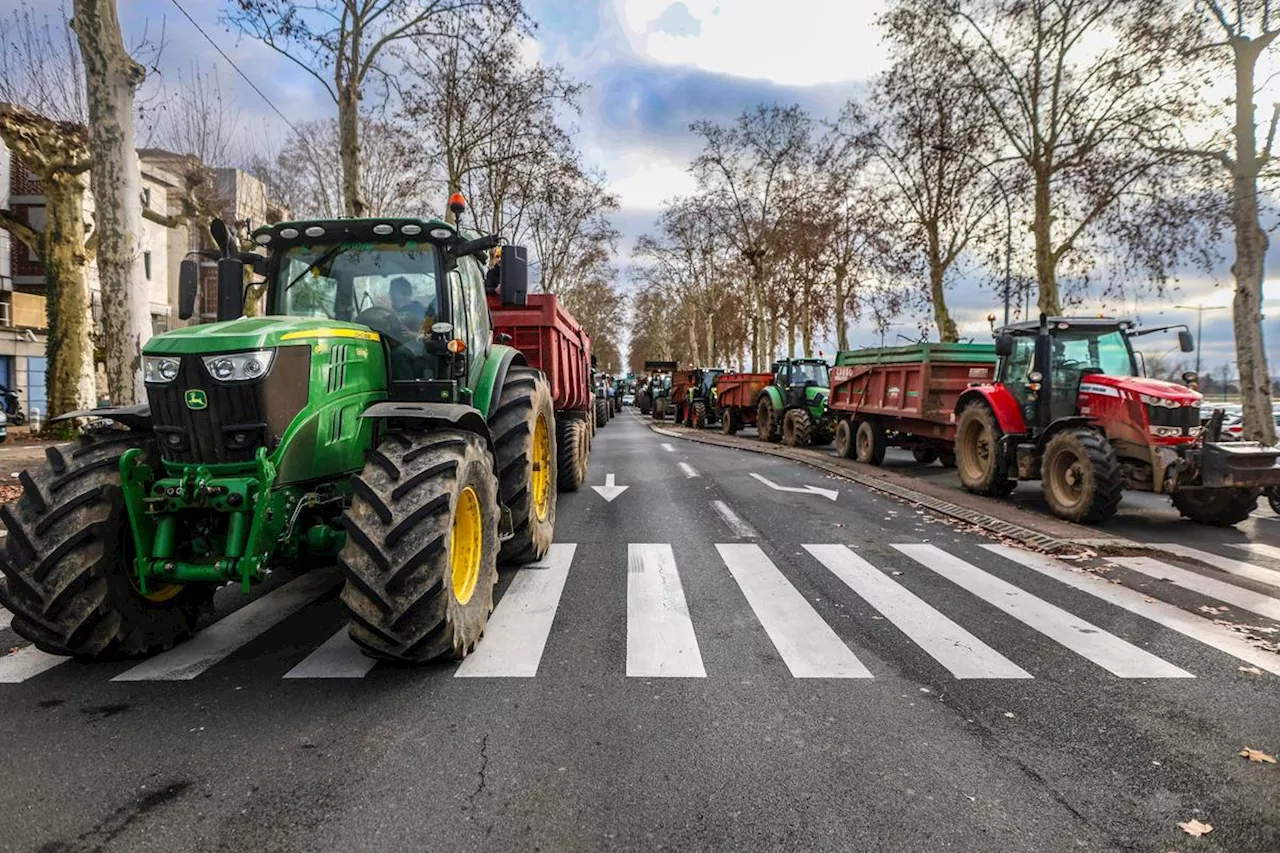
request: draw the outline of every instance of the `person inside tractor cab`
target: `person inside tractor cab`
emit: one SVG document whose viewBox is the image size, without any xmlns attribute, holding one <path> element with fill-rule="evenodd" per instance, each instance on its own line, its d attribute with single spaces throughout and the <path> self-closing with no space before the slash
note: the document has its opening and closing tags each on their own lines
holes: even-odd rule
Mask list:
<svg viewBox="0 0 1280 853">
<path fill-rule="evenodd" d="M 821 387 L 826 387 L 828 383 L 827 378 L 827 366 L 822 363 L 793 363 L 791 366 L 790 381 L 791 386 L 807 386 L 811 384 Z"/>
<path fill-rule="evenodd" d="M 490 252 L 488 267 L 485 274 L 484 283 L 486 294 L 491 295 L 498 295 L 500 287 L 500 266 L 502 254 L 501 247 L 496 247 Z"/>
<path fill-rule="evenodd" d="M 412 284 L 406 277 L 398 276 L 391 280 L 389 288 L 389 296 L 392 309 L 405 328 L 415 335 L 420 337 L 429 330 L 434 318 L 426 305 L 414 297 Z"/>
</svg>

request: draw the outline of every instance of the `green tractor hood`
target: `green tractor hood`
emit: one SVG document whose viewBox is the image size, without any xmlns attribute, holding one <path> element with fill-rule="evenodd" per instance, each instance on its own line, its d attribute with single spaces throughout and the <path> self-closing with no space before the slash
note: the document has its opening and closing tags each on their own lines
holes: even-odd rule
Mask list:
<svg viewBox="0 0 1280 853">
<path fill-rule="evenodd" d="M 830 394 L 830 390 L 826 387 L 810 386 L 805 389 L 805 400 L 811 416 L 815 419 L 820 419 L 824 414 Z"/>
<path fill-rule="evenodd" d="M 286 316 L 244 317 L 233 320 L 185 327 L 151 338 L 143 348 L 146 355 L 229 352 L 303 343 L 311 344 L 326 338 L 373 342 L 380 341 L 379 334 L 364 326 L 321 318 L 309 318 Z"/>
</svg>

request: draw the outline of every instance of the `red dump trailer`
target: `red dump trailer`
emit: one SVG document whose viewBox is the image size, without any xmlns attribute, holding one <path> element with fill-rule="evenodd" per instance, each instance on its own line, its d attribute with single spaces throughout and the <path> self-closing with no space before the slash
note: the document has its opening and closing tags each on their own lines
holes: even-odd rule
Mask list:
<svg viewBox="0 0 1280 853">
<path fill-rule="evenodd" d="M 755 425 L 757 418 L 757 406 L 760 394 L 764 388 L 773 383 L 774 373 L 724 373 L 717 377 L 714 386 L 714 402 L 719 414 L 721 430 L 724 434 L 733 435 L 744 425 Z"/>
<path fill-rule="evenodd" d="M 561 491 L 575 491 L 586 478 L 594 412 L 594 395 L 591 385 L 591 341 L 579 323 L 562 305 L 555 294 L 528 294 L 524 305 L 503 304 L 492 294 L 489 301 L 495 341 L 503 341 L 501 335 L 510 336 L 509 344 L 521 352 L 532 366 L 545 373 L 551 386 L 556 415 L 556 442 L 558 458 L 558 484 Z"/>
<path fill-rule="evenodd" d="M 971 384 L 983 384 L 994 381 L 997 363 L 994 344 L 924 343 L 910 346 L 840 351 L 830 372 L 830 394 L 828 408 L 837 419 L 836 450 L 843 456 L 876 466 L 882 463 L 887 446 L 896 446 L 911 449 L 917 460 L 925 465 L 939 459 L 947 466 L 955 465 L 956 405 L 960 396 Z"/>
</svg>

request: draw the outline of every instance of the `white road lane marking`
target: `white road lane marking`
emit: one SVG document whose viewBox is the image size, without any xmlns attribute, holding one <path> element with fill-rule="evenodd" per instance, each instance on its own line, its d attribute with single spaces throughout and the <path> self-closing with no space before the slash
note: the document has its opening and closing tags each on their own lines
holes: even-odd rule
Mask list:
<svg viewBox="0 0 1280 853">
<path fill-rule="evenodd" d="M 11 684 L 20 683 L 68 661 L 70 658 L 46 653 L 33 646 L 27 646 L 18 651 L 0 658 L 0 683 Z"/>
<path fill-rule="evenodd" d="M 1280 587 L 1280 572 L 1264 568 L 1245 562 L 1198 549 L 1174 543 L 1161 543 L 1148 546 L 1176 555 L 1195 559 L 1233 575 L 1248 578 L 1269 585 Z"/>
<path fill-rule="evenodd" d="M 895 545 L 894 548 L 1030 627 L 1119 677 L 1128 678 L 1193 678 L 1191 674 L 1117 637 L 1078 617 L 931 545 L 923 544 Z"/>
<path fill-rule="evenodd" d="M 634 677 L 706 677 L 705 670 L 672 549 L 669 544 L 632 544 L 628 546 L 627 602 L 627 675 Z"/>
<path fill-rule="evenodd" d="M 1150 558 L 1110 558 L 1110 562 L 1159 580 L 1167 581 L 1183 588 L 1272 619 L 1280 620 L 1280 600 Z"/>
<path fill-rule="evenodd" d="M 597 486 L 593 485 L 591 488 L 604 498 L 607 502 L 611 502 L 629 488 L 628 486 L 620 486 L 616 485 L 616 475 L 609 472 L 606 476 L 606 481 L 604 486 Z"/>
<path fill-rule="evenodd" d="M 749 476 L 776 491 L 821 495 L 834 502 L 839 494 L 838 490 L 827 489 L 806 485 L 798 487 L 782 486 L 768 479 L 757 473 L 750 472 Z"/>
<path fill-rule="evenodd" d="M 670 444 L 665 442 L 660 445 L 665 451 L 670 452 L 674 452 L 675 448 Z"/>
<path fill-rule="evenodd" d="M 235 611 L 199 633 L 190 640 L 166 652 L 149 659 L 116 676 L 112 681 L 175 680 L 191 680 L 340 583 L 341 579 L 335 567 L 311 572 L 293 580 Z"/>
<path fill-rule="evenodd" d="M 717 549 L 759 621 L 793 676 L 799 678 L 869 678 L 873 675 L 857 658 L 834 631 L 777 568 L 756 544 L 716 544 Z"/>
<path fill-rule="evenodd" d="M 688 464 L 683 462 L 678 462 L 678 466 L 686 478 L 695 478 L 699 477 L 698 471 Z"/>
<path fill-rule="evenodd" d="M 1275 559 L 1280 559 L 1280 547 L 1273 546 L 1266 544 L 1249 542 L 1251 543 L 1228 543 L 1234 548 L 1245 550 L 1260 556 Z"/>
<path fill-rule="evenodd" d="M 363 653 L 358 645 L 350 639 L 346 625 L 283 676 L 287 679 L 341 679 L 364 678 L 376 665 L 377 661 Z"/>
<path fill-rule="evenodd" d="M 1162 601 L 1154 600 L 1133 589 L 1114 584 L 1097 575 L 1074 571 L 1050 557 L 1002 545 L 982 545 L 985 549 L 1048 577 L 1128 611 L 1274 674 L 1280 675 L 1280 656 L 1254 647 L 1239 634 L 1226 627 Z"/>
<path fill-rule="evenodd" d="M 12 613 L 0 606 L 0 630 L 8 629 L 10 627 L 12 619 Z"/>
<path fill-rule="evenodd" d="M 1021 679 L 1034 677 L 848 548 L 842 545 L 803 545 L 806 549 L 838 578 L 932 657 L 959 679 L 980 678 Z"/>
<path fill-rule="evenodd" d="M 482 639 L 473 652 L 463 660 L 455 673 L 455 677 L 532 677 L 536 676 L 555 617 L 577 544 L 553 544 L 540 562 L 520 568 L 489 619 Z"/>
<path fill-rule="evenodd" d="M 758 538 L 758 533 L 753 527 L 734 512 L 724 501 L 714 500 L 709 503 L 734 534 L 740 538 Z"/>
</svg>

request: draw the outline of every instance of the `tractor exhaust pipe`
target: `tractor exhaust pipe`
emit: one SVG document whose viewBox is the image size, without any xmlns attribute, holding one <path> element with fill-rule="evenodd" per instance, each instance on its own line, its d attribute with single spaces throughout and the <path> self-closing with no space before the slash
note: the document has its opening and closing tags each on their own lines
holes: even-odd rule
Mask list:
<svg viewBox="0 0 1280 853">
<path fill-rule="evenodd" d="M 1049 328 L 1048 315 L 1042 312 L 1039 317 L 1039 327 L 1037 333 L 1034 357 L 1034 370 L 1041 374 L 1041 388 L 1037 395 L 1036 404 L 1036 425 L 1041 430 L 1047 429 L 1051 421 L 1053 392 L 1052 363 L 1052 339 Z"/>
</svg>

